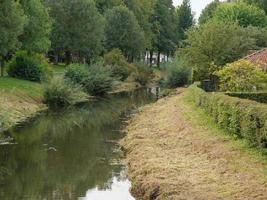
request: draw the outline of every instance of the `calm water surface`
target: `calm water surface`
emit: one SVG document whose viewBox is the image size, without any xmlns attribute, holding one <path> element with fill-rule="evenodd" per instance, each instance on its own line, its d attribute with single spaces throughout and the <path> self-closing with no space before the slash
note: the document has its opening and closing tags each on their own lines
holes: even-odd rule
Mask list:
<svg viewBox="0 0 267 200">
<path fill-rule="evenodd" d="M 156 96 L 147 90 L 139 90 L 133 92 L 117 94 L 100 101 L 94 102 L 66 111 L 61 111 L 54 113 L 48 113 L 41 117 L 31 124 L 17 130 L 12 130 L 6 134 L 14 138 L 13 144 L 0 146 L 0 200 L 7 200 L 77 200 L 131 200 L 135 199 L 130 195 L 129 189 L 131 185 L 125 174 L 125 168 L 121 162 L 122 153 L 116 142 L 124 136 L 120 131 L 124 125 L 125 117 L 138 107 L 156 100 Z"/>
</svg>

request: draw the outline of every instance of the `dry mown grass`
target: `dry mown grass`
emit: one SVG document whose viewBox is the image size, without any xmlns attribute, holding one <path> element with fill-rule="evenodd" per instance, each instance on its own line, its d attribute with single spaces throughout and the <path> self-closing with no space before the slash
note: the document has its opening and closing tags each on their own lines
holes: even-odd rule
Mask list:
<svg viewBox="0 0 267 200">
<path fill-rule="evenodd" d="M 14 92 L 10 91 L 0 90 L 0 132 L 28 119 L 28 118 L 32 117 L 39 111 L 44 108 L 44 105 L 38 100 L 31 97 L 30 96 L 18 91 Z"/>
<path fill-rule="evenodd" d="M 142 108 L 139 114 L 133 118 L 127 128 L 127 137 L 121 142 L 127 153 L 127 161 L 129 169 L 129 176 L 133 184 L 132 191 L 135 196 L 139 199 L 183 199 L 188 200 L 193 199 L 202 200 L 228 199 L 237 200 L 267 200 L 267 166 L 266 162 L 260 162 L 258 158 L 248 153 L 243 149 L 234 143 L 231 139 L 214 134 L 215 128 L 207 128 L 204 122 L 197 121 L 193 116 L 199 113 L 185 101 L 186 91 L 181 94 L 162 99 L 156 103 Z"/>
</svg>

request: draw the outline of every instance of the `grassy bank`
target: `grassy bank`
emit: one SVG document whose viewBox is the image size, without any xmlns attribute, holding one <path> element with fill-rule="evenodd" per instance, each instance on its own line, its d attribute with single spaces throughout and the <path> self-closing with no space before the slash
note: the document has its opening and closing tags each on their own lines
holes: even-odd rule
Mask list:
<svg viewBox="0 0 267 200">
<path fill-rule="evenodd" d="M 4 77 L 6 78 L 0 78 L 0 132 L 9 128 L 21 122 L 26 120 L 31 117 L 32 117 L 39 111 L 46 107 L 42 104 L 42 88 L 40 84 L 28 81 Z"/>
<path fill-rule="evenodd" d="M 190 99 L 188 90 L 183 89 L 170 96 L 160 100 L 156 103 L 142 108 L 139 113 L 130 122 L 127 128 L 127 137 L 121 142 L 124 148 L 127 156 L 126 160 L 129 168 L 129 176 L 133 184 L 132 191 L 135 196 L 139 199 L 236 199 L 267 199 L 267 158 L 261 150 L 255 148 L 251 148 L 249 144 L 246 140 L 236 140 L 230 135 L 218 127 L 206 113 L 194 106 Z"/>
</svg>

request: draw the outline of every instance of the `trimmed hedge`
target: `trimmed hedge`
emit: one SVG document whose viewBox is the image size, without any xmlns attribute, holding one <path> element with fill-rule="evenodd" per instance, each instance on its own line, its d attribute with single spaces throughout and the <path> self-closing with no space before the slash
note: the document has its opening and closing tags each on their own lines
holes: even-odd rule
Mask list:
<svg viewBox="0 0 267 200">
<path fill-rule="evenodd" d="M 200 88 L 195 84 L 191 86 L 190 85 L 189 90 L 191 95 L 196 105 L 202 107 L 215 121 L 220 127 L 226 130 L 230 133 L 249 140 L 252 144 L 260 147 L 267 148 L 267 105 L 248 100 L 232 97 L 219 93 L 207 93 Z"/>
<path fill-rule="evenodd" d="M 256 101 L 262 103 L 267 103 L 267 92 L 239 92 L 241 93 L 237 92 L 235 93 L 227 92 L 229 93 L 224 93 L 229 96 L 236 97 L 244 99 L 248 99 Z"/>
</svg>

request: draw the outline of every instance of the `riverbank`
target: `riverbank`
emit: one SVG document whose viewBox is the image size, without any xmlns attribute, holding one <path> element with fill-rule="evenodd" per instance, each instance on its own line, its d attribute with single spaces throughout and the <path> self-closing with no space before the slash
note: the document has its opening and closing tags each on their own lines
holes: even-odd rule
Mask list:
<svg viewBox="0 0 267 200">
<path fill-rule="evenodd" d="M 132 192 L 137 199 L 199 199 L 207 199 L 260 200 L 267 199 L 267 157 L 258 150 L 251 148 L 245 140 L 235 140 L 220 129 L 215 124 L 203 111 L 196 107 L 190 102 L 188 89 L 179 89 L 167 97 L 160 100 L 153 104 L 143 107 L 137 115 L 131 119 L 127 129 L 127 136 L 121 143 L 126 153 L 126 161 L 128 165 L 129 177 L 132 182 Z"/>
<path fill-rule="evenodd" d="M 4 77 L 6 78 L 0 78 L 0 133 L 20 123 L 24 122 L 33 117 L 38 113 L 47 108 L 42 102 L 42 89 L 40 84 L 22 80 L 11 78 Z"/>
</svg>

